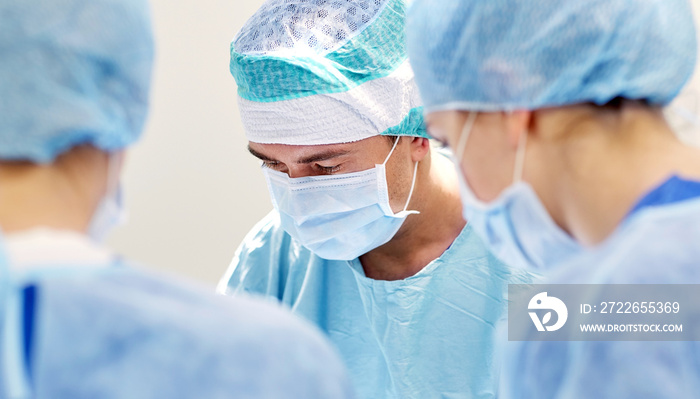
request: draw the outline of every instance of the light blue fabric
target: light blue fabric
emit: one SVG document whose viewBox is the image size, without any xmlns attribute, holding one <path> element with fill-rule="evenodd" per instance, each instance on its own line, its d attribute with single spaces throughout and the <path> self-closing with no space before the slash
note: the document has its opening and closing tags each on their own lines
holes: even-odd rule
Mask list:
<svg viewBox="0 0 700 399">
<path fill-rule="evenodd" d="M 0 310 L 4 306 L 9 290 L 9 284 L 10 280 L 9 275 L 9 262 L 4 245 L 3 240 L 3 234 L 0 230 Z"/>
<path fill-rule="evenodd" d="M 89 236 L 96 242 L 103 242 L 110 232 L 126 220 L 126 211 L 124 203 L 123 190 L 120 184 L 115 191 L 107 193 L 102 199 L 93 213 L 92 217 L 87 230 Z M 108 176 L 117 175 L 114 179 L 119 179 L 118 175 L 121 170 L 113 170 L 113 165 L 110 161 Z"/>
<path fill-rule="evenodd" d="M 488 202 L 479 199 L 468 184 L 461 167 L 466 147 L 470 145 L 469 139 L 477 113 L 471 111 L 457 144 L 456 152 L 452 157 L 459 183 L 463 218 L 468 221 L 484 241 L 488 248 L 502 261 L 510 266 L 526 268 L 533 270 L 543 270 L 550 264 L 560 262 L 584 249 L 584 248 L 555 223 L 529 183 L 522 181 L 522 173 L 526 147 L 524 141 L 520 141 L 517 151 L 514 182 L 500 193 L 498 197 Z"/>
<path fill-rule="evenodd" d="M 463 213 L 492 252 L 502 261 L 512 266 L 543 272 L 552 264 L 572 257 L 585 249 L 554 222 L 537 195 L 528 183 L 521 181 L 504 190 L 497 199 L 487 204 L 478 200 L 469 188 L 459 168 Z M 484 204 L 483 209 L 478 206 Z"/>
<path fill-rule="evenodd" d="M 322 328 L 341 352 L 360 398 L 495 398 L 499 377 L 499 350 L 504 341 L 499 338 L 499 327 L 505 316 L 507 284 L 531 282 L 532 278 L 528 273 L 507 267 L 496 260 L 486 249 L 468 225 L 446 252 L 414 276 L 399 281 L 378 281 L 365 277 L 360 261 L 331 261 L 320 258 L 294 241 L 281 227 L 278 213 L 272 212 L 248 234 L 233 260 L 229 270 L 220 283 L 219 290 L 229 294 L 254 293 L 277 299 Z"/>
<path fill-rule="evenodd" d="M 0 0 L 0 124 L 0 159 L 51 162 L 56 156 L 77 145 L 88 143 L 106 151 L 118 150 L 134 142 L 140 136 L 146 116 L 153 50 L 149 8 L 146 0 L 26 0 L 22 1 Z"/>
<path fill-rule="evenodd" d="M 9 260 L 6 255 L 1 236 L 0 237 L 0 370 L 4 371 L 0 374 L 0 397 L 10 399 L 30 399 L 28 370 L 26 366 L 27 362 L 23 352 L 23 332 L 21 326 L 21 293 L 12 287 L 9 266 Z"/>
<path fill-rule="evenodd" d="M 104 266 L 77 269 L 68 265 L 12 272 L 18 290 L 33 285 L 37 293 L 30 373 L 33 399 L 233 398 L 351 398 L 351 389 L 342 364 L 320 333 L 278 307 L 245 298 L 226 298 L 162 276 L 148 274 L 131 269 Z M 3 363 L 0 367 L 0 390 L 7 388 L 8 376 L 13 373 Z M 22 346 L 14 345 L 3 347 L 4 353 Z M 0 397 L 8 398 L 6 391 Z"/>
<path fill-rule="evenodd" d="M 537 108 L 587 102 L 603 104 L 616 97 L 647 100 L 652 104 L 669 104 L 692 74 L 696 59 L 696 40 L 692 9 L 687 0 L 559 0 L 537 1 L 507 0 L 484 1 L 474 0 L 415 0 L 408 11 L 407 28 L 408 52 L 427 112 L 443 109 L 491 111 Z"/>
<path fill-rule="evenodd" d="M 262 169 L 265 176 L 275 209 L 279 214 L 282 228 L 299 243 L 324 259 L 343 260 L 352 260 L 386 243 L 393 238 L 408 216 L 420 212 L 406 210 L 411 198 L 415 184 L 418 162 L 414 167 L 410 193 L 403 210 L 395 213 L 391 208 L 385 167 L 401 138 L 395 141 L 384 162 L 368 170 L 344 174 L 311 176 L 292 178 L 286 173 L 275 171 L 263 165 Z"/>
<path fill-rule="evenodd" d="M 503 398 L 693 398 L 700 392 L 700 342 L 580 342 L 526 342 L 509 344 L 506 374 L 503 383 Z M 557 283 L 611 284 L 700 284 L 700 197 L 670 204 L 639 209 L 621 224 L 614 234 L 595 248 L 561 264 L 552 265 L 546 282 Z"/>
</svg>

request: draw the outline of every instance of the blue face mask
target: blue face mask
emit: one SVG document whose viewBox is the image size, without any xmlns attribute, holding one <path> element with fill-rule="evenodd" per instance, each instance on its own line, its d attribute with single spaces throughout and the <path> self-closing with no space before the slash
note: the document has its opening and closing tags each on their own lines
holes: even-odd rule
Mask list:
<svg viewBox="0 0 700 399">
<path fill-rule="evenodd" d="M 114 228 L 123 224 L 126 218 L 126 214 L 123 202 L 123 197 L 121 185 L 114 192 L 103 198 L 92 217 L 88 231 L 88 236 L 97 242 L 103 242 L 107 236 Z"/>
<path fill-rule="evenodd" d="M 120 170 L 117 164 L 117 155 L 110 155 L 108 167 L 108 177 L 107 181 L 108 193 L 100 202 L 92 217 L 87 233 L 95 242 L 102 242 L 114 228 L 124 223 L 126 219 L 126 212 L 123 203 L 122 185 L 119 182 L 119 176 Z"/>
<path fill-rule="evenodd" d="M 296 240 L 321 258 L 333 260 L 352 260 L 384 244 L 393 238 L 407 216 L 419 212 L 406 210 L 414 189 L 418 162 L 415 164 L 411 189 L 404 208 L 401 212 L 394 213 L 390 207 L 385 165 L 398 143 L 399 138 L 384 162 L 371 169 L 359 172 L 326 176 L 313 176 L 298 178 L 291 178 L 286 174 L 263 167 L 263 172 L 266 178 L 274 207 L 280 214 L 281 226 Z"/>
<path fill-rule="evenodd" d="M 526 134 L 521 135 L 516 156 L 516 165 L 514 175 L 514 183 L 503 191 L 498 198 L 488 203 L 478 199 L 468 184 L 462 172 L 461 165 L 468 137 L 471 132 L 477 113 L 470 113 L 461 135 L 453 161 L 456 167 L 460 183 L 460 193 L 464 217 L 476 232 L 480 235 L 494 255 L 510 266 L 527 268 L 533 270 L 544 270 L 581 251 L 582 247 L 555 223 L 530 185 L 522 180 L 524 162 Z"/>
</svg>

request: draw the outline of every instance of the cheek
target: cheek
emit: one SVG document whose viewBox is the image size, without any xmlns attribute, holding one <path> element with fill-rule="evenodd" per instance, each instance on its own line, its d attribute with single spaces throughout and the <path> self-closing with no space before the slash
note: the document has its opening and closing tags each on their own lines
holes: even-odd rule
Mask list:
<svg viewBox="0 0 700 399">
<path fill-rule="evenodd" d="M 410 191 L 410 188 L 413 176 L 414 164 L 408 160 L 402 159 L 401 162 L 388 163 L 386 170 L 388 190 L 391 208 L 396 212 L 403 210 Z"/>
<path fill-rule="evenodd" d="M 480 132 L 474 131 L 470 137 L 461 166 L 468 183 L 475 195 L 482 201 L 491 201 L 497 198 L 503 190 L 512 184 L 512 176 L 513 160 L 507 156 L 507 148 L 488 132 Z"/>
</svg>

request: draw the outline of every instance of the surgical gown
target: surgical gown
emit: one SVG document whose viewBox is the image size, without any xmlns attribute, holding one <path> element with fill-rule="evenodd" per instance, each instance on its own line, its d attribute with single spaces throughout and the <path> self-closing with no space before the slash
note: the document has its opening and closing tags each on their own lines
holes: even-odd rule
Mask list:
<svg viewBox="0 0 700 399">
<path fill-rule="evenodd" d="M 337 354 L 316 329 L 275 306 L 244 298 L 226 298 L 175 280 L 131 269 L 111 254 L 74 233 L 38 230 L 9 236 L 3 239 L 11 266 L 2 272 L 2 362 L 0 366 L 0 397 L 11 399 L 45 399 L 262 398 L 349 398 L 351 387 Z"/>
<path fill-rule="evenodd" d="M 697 398 L 700 394 L 700 343 L 692 341 L 622 341 L 618 342 L 600 341 L 531 342 L 509 343 L 503 387 L 503 398 Z M 546 283 L 613 284 L 700 284 L 700 183 L 683 181 L 673 177 L 660 187 L 647 195 L 609 238 L 591 250 L 563 264 L 551 265 Z M 597 297 L 592 303 L 606 299 Z"/>
<path fill-rule="evenodd" d="M 525 272 L 512 269 L 497 261 L 486 249 L 468 224 L 446 252 L 414 276 L 399 281 L 380 281 L 367 278 L 359 261 L 333 261 L 321 259 L 292 239 L 280 226 L 278 214 L 273 211 L 252 230 L 241 245 L 219 287 L 220 292 L 231 294 L 246 292 L 260 294 L 280 301 L 322 328 L 341 352 L 360 398 L 421 398 L 490 398 L 496 396 L 499 374 L 498 353 L 502 343 L 499 327 L 505 316 L 507 287 L 509 283 L 531 282 L 532 276 Z"/>
</svg>

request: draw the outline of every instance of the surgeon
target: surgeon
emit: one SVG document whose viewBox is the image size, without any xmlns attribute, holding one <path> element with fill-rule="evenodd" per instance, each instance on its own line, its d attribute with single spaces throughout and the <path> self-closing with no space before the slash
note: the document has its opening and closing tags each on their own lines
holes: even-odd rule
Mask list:
<svg viewBox="0 0 700 399">
<path fill-rule="evenodd" d="M 153 46 L 148 6 L 144 0 L 0 0 L 0 226 L 5 233 L 0 234 L 0 399 L 273 398 L 350 398 L 351 387 L 337 354 L 315 328 L 274 306 L 243 298 L 225 298 L 171 278 L 139 271 L 98 242 L 115 222 L 120 214 L 119 177 L 125 149 L 140 137 L 147 109 Z"/>
<path fill-rule="evenodd" d="M 544 272 L 551 283 L 619 284 L 623 283 L 700 284 L 700 151 L 681 144 L 665 120 L 661 109 L 674 99 L 694 71 L 697 44 L 691 8 L 686 0 L 610 1 L 561 0 L 554 2 L 451 0 L 415 0 L 410 11 L 406 28 L 409 54 L 425 106 L 429 132 L 452 148 L 463 185 L 461 202 L 473 228 L 503 261 L 515 266 Z M 549 342 L 515 344 L 509 352 L 503 397 L 529 398 L 696 398 L 700 384 L 697 342 Z"/>
<path fill-rule="evenodd" d="M 495 260 L 461 215 L 457 176 L 446 154 L 432 149 L 423 124 L 422 109 L 404 45 L 405 4 L 402 0 L 299 1 L 272 0 L 265 3 L 243 27 L 231 44 L 231 71 L 238 85 L 239 107 L 252 154 L 260 159 L 275 210 L 254 227 L 239 248 L 219 288 L 224 294 L 253 293 L 276 299 L 321 327 L 341 352 L 361 398 L 494 398 L 498 380 L 496 327 L 504 317 L 506 284 L 530 281 L 531 276 Z"/>
</svg>

